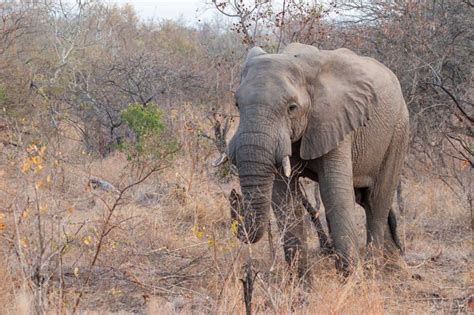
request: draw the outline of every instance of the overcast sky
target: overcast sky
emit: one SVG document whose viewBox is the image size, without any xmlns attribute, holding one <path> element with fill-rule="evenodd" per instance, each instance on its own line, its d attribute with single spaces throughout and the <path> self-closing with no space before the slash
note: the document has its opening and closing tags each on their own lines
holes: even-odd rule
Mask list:
<svg viewBox="0 0 474 315">
<path fill-rule="evenodd" d="M 158 19 L 177 19 L 182 17 L 189 23 L 195 23 L 199 19 L 212 17 L 215 11 L 211 10 L 204 10 L 209 6 L 205 6 L 206 0 L 108 0 L 111 2 L 120 4 L 120 5 L 128 3 L 134 6 L 137 12 L 142 18 L 147 19 L 151 18 Z"/>
</svg>

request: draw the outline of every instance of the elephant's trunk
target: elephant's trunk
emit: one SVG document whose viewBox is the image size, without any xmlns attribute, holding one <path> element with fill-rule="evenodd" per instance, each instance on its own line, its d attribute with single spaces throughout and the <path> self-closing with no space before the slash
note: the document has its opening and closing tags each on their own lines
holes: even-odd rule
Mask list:
<svg viewBox="0 0 474 315">
<path fill-rule="evenodd" d="M 232 218 L 239 222 L 237 235 L 240 240 L 247 243 L 257 242 L 263 236 L 268 220 L 268 215 L 271 204 L 273 183 L 277 169 L 281 167 L 285 169 L 284 173 L 289 174 L 290 165 L 287 156 L 291 155 L 291 142 L 289 134 L 283 126 L 282 119 L 263 106 L 254 106 L 242 111 L 239 127 L 234 137 L 230 142 L 227 150 L 230 160 L 237 166 L 240 180 L 241 191 L 243 196 L 236 202 L 230 204 L 233 208 Z"/>
<path fill-rule="evenodd" d="M 241 223 L 238 230 L 238 236 L 241 241 L 248 243 L 252 243 L 257 242 L 263 236 L 268 218 L 268 213 L 271 206 L 271 198 L 274 174 L 273 173 L 273 164 L 263 164 L 253 161 L 239 163 L 239 175 L 243 197 L 242 204 Z M 252 170 L 256 168 L 266 168 L 265 172 L 261 171 L 257 174 Z"/>
<path fill-rule="evenodd" d="M 274 135 L 267 131 L 250 128 L 241 128 L 232 143 L 234 147 L 230 148 L 230 152 L 234 152 L 233 159 L 237 166 L 240 180 L 240 184 L 243 197 L 238 211 L 232 215 L 240 222 L 237 233 L 239 239 L 244 242 L 249 243 L 257 242 L 263 236 L 268 219 L 268 213 L 271 206 L 272 188 L 276 170 L 278 136 Z"/>
</svg>

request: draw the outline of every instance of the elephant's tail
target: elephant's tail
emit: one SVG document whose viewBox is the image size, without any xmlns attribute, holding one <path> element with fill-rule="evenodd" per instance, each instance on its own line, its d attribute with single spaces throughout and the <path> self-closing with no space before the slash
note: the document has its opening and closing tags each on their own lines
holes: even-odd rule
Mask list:
<svg viewBox="0 0 474 315">
<path fill-rule="evenodd" d="M 400 251 L 401 254 L 403 254 L 405 250 L 404 246 L 401 240 L 400 239 L 397 229 L 397 219 L 393 209 L 390 209 L 389 215 L 388 218 L 388 223 L 391 235 L 394 242 Z"/>
</svg>

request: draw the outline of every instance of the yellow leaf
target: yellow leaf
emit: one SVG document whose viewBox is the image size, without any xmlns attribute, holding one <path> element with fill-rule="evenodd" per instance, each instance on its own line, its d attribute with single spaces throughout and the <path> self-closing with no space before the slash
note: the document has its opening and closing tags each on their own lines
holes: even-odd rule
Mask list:
<svg viewBox="0 0 474 315">
<path fill-rule="evenodd" d="M 45 182 L 41 179 L 37 181 L 36 181 L 35 185 L 36 189 L 40 189 L 44 187 L 45 186 Z"/>
<path fill-rule="evenodd" d="M 74 212 L 75 208 L 73 207 L 69 207 L 67 210 L 68 212 L 72 214 Z"/>
<path fill-rule="evenodd" d="M 112 288 L 110 291 L 112 295 L 117 296 L 115 295 L 120 295 L 122 292 L 120 289 Z"/>
<path fill-rule="evenodd" d="M 237 235 L 238 227 L 238 222 L 237 220 L 233 220 L 231 224 L 230 229 L 231 232 L 234 236 Z"/>
<path fill-rule="evenodd" d="M 74 269 L 74 274 L 76 278 L 79 276 L 79 269 L 80 268 L 76 267 Z"/>
<path fill-rule="evenodd" d="M 25 159 L 22 165 L 21 170 L 24 174 L 25 173 L 30 169 L 31 165 L 30 161 L 27 159 Z"/>
<path fill-rule="evenodd" d="M 35 170 L 35 174 L 39 174 L 43 168 L 43 165 L 39 164 L 37 164 Z"/>
<path fill-rule="evenodd" d="M 40 213 L 45 213 L 47 211 L 48 207 L 48 206 L 44 204 L 40 204 L 39 209 Z"/>
<path fill-rule="evenodd" d="M 30 208 L 26 208 L 26 210 L 25 208 L 21 215 L 22 219 L 26 220 L 29 216 L 29 214 L 31 210 Z"/>
<path fill-rule="evenodd" d="M 202 230 L 197 226 L 193 226 L 192 230 L 196 237 L 200 238 L 203 237 L 205 228 L 204 226 Z"/>
<path fill-rule="evenodd" d="M 0 230 L 6 229 L 5 228 L 6 226 L 4 222 L 4 214 L 0 214 Z"/>
<path fill-rule="evenodd" d="M 51 183 L 52 179 L 50 173 L 48 176 L 47 174 L 46 181 L 47 183 Z"/>
<path fill-rule="evenodd" d="M 44 156 L 45 150 L 46 150 L 46 146 L 41 146 L 41 148 L 39 150 L 39 154 L 40 156 Z"/>
<path fill-rule="evenodd" d="M 92 237 L 91 236 L 87 236 L 83 238 L 83 243 L 86 245 L 90 245 L 92 240 Z"/>
<path fill-rule="evenodd" d="M 215 239 L 208 239 L 208 240 L 207 242 L 209 247 L 213 247 L 217 244 L 216 243 Z"/>
<path fill-rule="evenodd" d="M 28 146 L 26 150 L 28 153 L 34 153 L 32 152 L 37 151 L 37 146 L 34 144 L 32 144 Z"/>
<path fill-rule="evenodd" d="M 30 157 L 30 160 L 32 164 L 39 164 L 41 160 L 42 159 L 38 156 L 34 156 Z"/>
</svg>

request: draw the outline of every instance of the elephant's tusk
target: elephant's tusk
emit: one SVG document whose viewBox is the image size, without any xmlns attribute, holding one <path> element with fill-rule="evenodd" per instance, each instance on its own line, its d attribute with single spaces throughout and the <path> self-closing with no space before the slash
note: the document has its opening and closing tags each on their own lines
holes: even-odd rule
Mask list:
<svg viewBox="0 0 474 315">
<path fill-rule="evenodd" d="M 223 153 L 213 162 L 212 161 L 212 166 L 216 167 L 221 165 L 227 161 L 228 159 L 228 157 L 226 153 L 225 152 Z"/>
<path fill-rule="evenodd" d="M 289 156 L 287 156 L 283 158 L 282 163 L 283 168 L 284 172 L 284 174 L 286 177 L 290 177 L 291 175 L 291 166 Z"/>
</svg>

